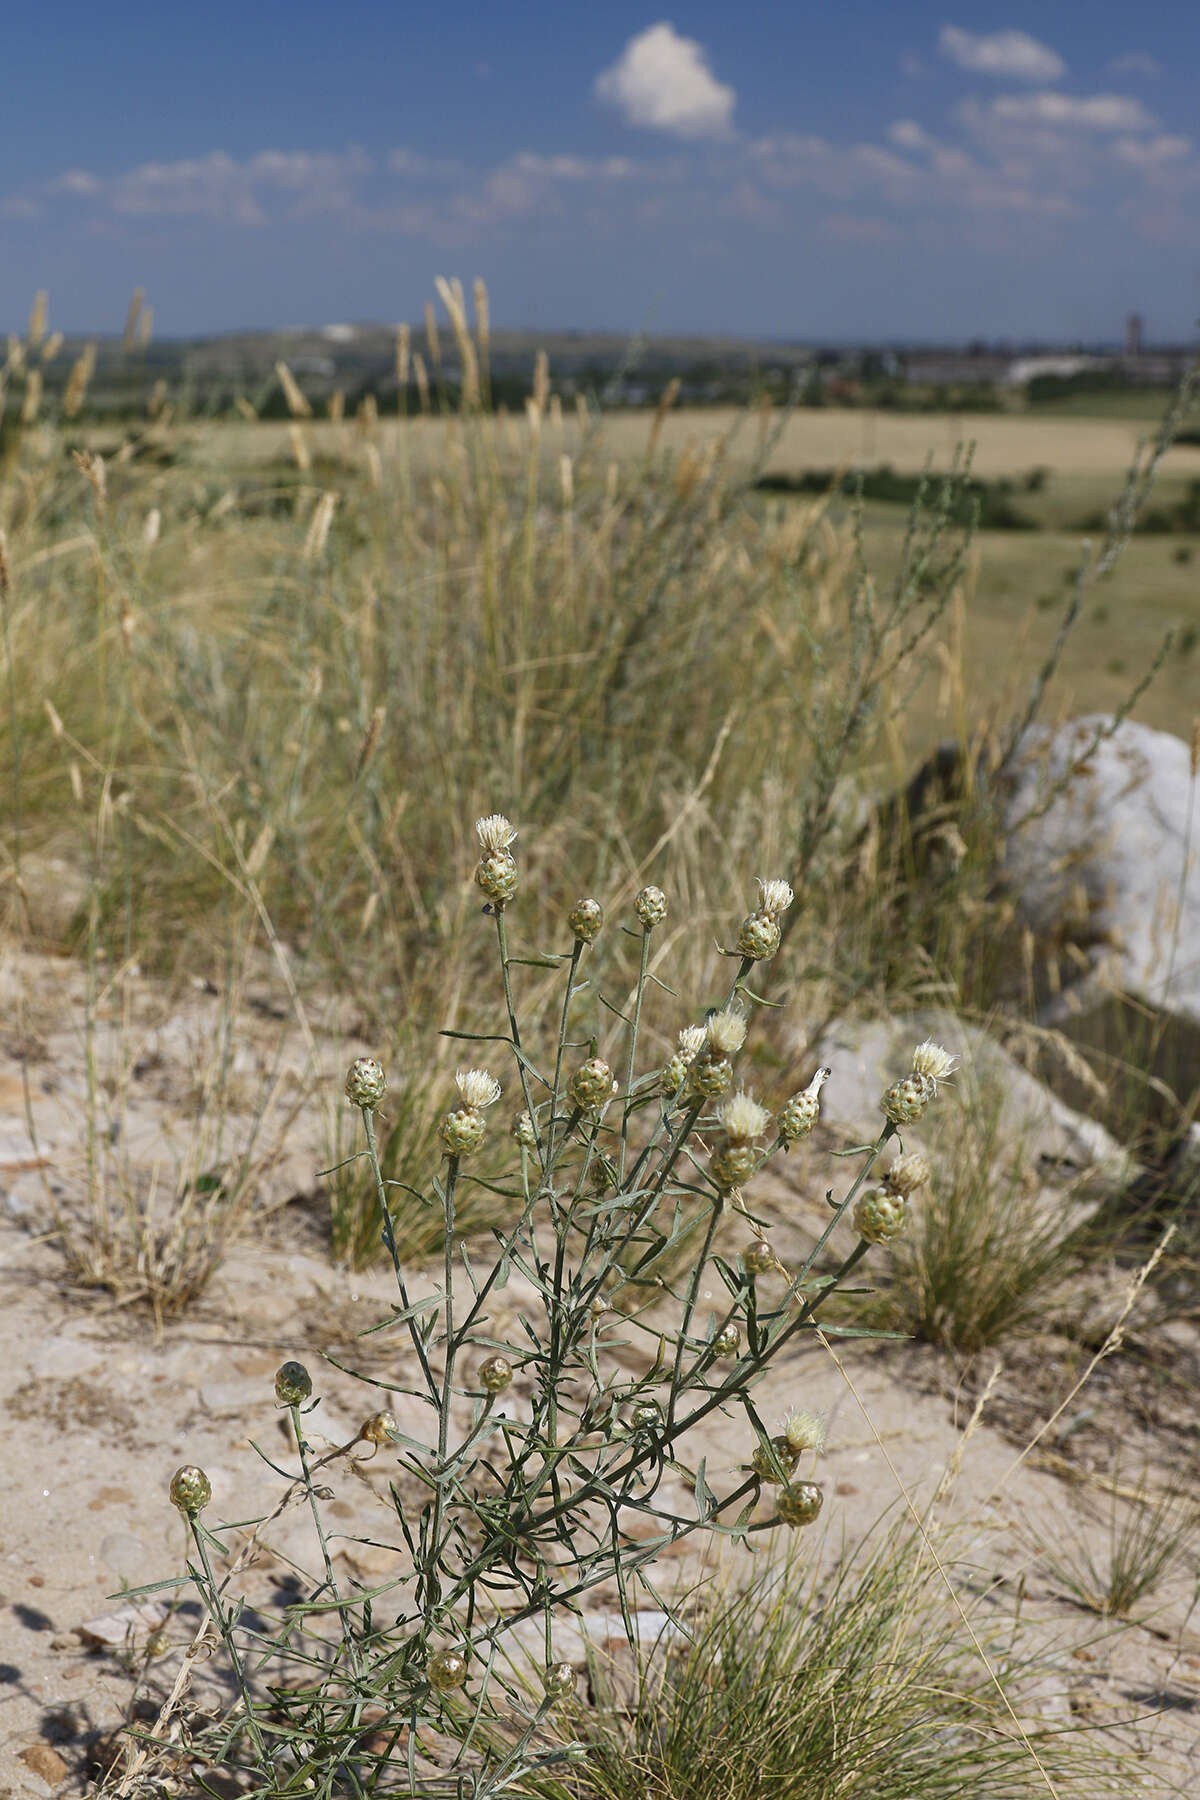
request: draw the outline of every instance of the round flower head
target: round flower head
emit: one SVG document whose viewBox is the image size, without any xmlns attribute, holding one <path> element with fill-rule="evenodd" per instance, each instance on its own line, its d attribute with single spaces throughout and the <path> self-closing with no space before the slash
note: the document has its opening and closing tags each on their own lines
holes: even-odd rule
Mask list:
<svg viewBox="0 0 1200 1800">
<path fill-rule="evenodd" d="M 774 915 L 758 911 L 748 915 L 741 925 L 737 941 L 737 949 L 742 956 L 753 961 L 766 960 L 774 956 L 780 947 L 781 931 L 778 920 Z"/>
<path fill-rule="evenodd" d="M 574 1692 L 576 1684 L 576 1671 L 570 1662 L 562 1661 L 547 1666 L 543 1673 L 543 1684 L 546 1695 L 553 1699 L 565 1699 Z"/>
<path fill-rule="evenodd" d="M 934 1095 L 937 1090 L 937 1083 L 948 1079 L 955 1072 L 956 1058 L 934 1042 L 927 1039 L 914 1050 L 912 1058 L 912 1072 L 932 1080 Z"/>
<path fill-rule="evenodd" d="M 486 1358 L 479 1366 L 477 1373 L 479 1385 L 487 1393 L 496 1394 L 504 1391 L 512 1383 L 513 1371 L 509 1359 L 502 1354 L 496 1353 Z"/>
<path fill-rule="evenodd" d="M 880 1244 L 895 1240 L 902 1235 L 908 1221 L 908 1206 L 904 1197 L 883 1187 L 867 1190 L 858 1198 L 853 1211 L 853 1227 L 870 1244 Z"/>
<path fill-rule="evenodd" d="M 593 898 L 580 898 L 572 909 L 568 916 L 568 923 L 575 939 L 582 944 L 591 944 L 599 934 L 604 922 L 604 911 L 600 903 Z"/>
<path fill-rule="evenodd" d="M 398 1427 L 395 1415 L 388 1411 L 381 1411 L 366 1419 L 360 1428 L 359 1436 L 362 1440 L 378 1445 L 392 1441 L 390 1434 L 397 1431 Z"/>
<path fill-rule="evenodd" d="M 473 1153 L 482 1145 L 487 1130 L 482 1108 L 492 1105 L 501 1093 L 500 1083 L 485 1069 L 459 1070 L 454 1078 L 462 1104 L 443 1115 L 438 1125 L 439 1135 L 449 1155 L 459 1157 Z"/>
<path fill-rule="evenodd" d="M 776 918 L 792 905 L 794 897 L 792 887 L 782 879 L 768 880 L 757 878 L 756 885 L 759 891 L 759 912 L 769 918 Z"/>
<path fill-rule="evenodd" d="M 364 1057 L 355 1060 L 351 1065 L 345 1081 L 345 1093 L 348 1100 L 362 1108 L 372 1110 L 379 1106 L 388 1085 L 382 1065 L 374 1058 Z"/>
<path fill-rule="evenodd" d="M 728 1142 L 717 1147 L 713 1152 L 710 1163 L 710 1175 L 721 1193 L 728 1193 L 740 1188 L 749 1180 L 759 1165 L 760 1155 L 758 1148 L 750 1142 Z"/>
<path fill-rule="evenodd" d="M 467 1679 L 467 1659 L 463 1652 L 455 1648 L 441 1648 L 429 1660 L 426 1673 L 429 1683 L 436 1691 L 448 1693 L 462 1687 Z"/>
<path fill-rule="evenodd" d="M 481 852 L 486 855 L 509 851 L 518 834 L 506 816 L 496 813 L 475 820 L 475 829 Z"/>
<path fill-rule="evenodd" d="M 925 1157 L 918 1152 L 909 1152 L 895 1158 L 883 1178 L 884 1187 L 906 1199 L 918 1188 L 927 1184 L 931 1175 L 930 1165 Z"/>
<path fill-rule="evenodd" d="M 312 1394 L 312 1379 L 306 1367 L 298 1361 L 291 1360 L 284 1362 L 276 1372 L 274 1386 L 277 1403 L 284 1406 L 300 1405 Z"/>
<path fill-rule="evenodd" d="M 707 1031 L 708 1048 L 720 1057 L 727 1057 L 739 1051 L 744 1044 L 747 1033 L 747 1022 L 745 1014 L 735 1006 L 713 1014 L 708 1022 Z"/>
<path fill-rule="evenodd" d="M 601 1058 L 593 1057 L 584 1062 L 572 1075 L 568 1084 L 567 1092 L 572 1105 L 583 1111 L 600 1108 L 611 1098 L 615 1085 L 612 1070 Z"/>
<path fill-rule="evenodd" d="M 724 1100 L 717 1110 L 717 1119 L 729 1143 L 748 1143 L 761 1136 L 770 1121 L 770 1114 L 750 1095 L 742 1089 Z"/>
<path fill-rule="evenodd" d="M 731 1320 L 715 1333 L 711 1341 L 711 1349 L 715 1358 L 728 1359 L 738 1355 L 741 1343 L 741 1335 L 739 1326 Z"/>
<path fill-rule="evenodd" d="M 172 1504 L 188 1517 L 195 1517 L 211 1501 L 211 1485 L 204 1470 L 194 1465 L 184 1465 L 176 1471 L 171 1481 L 169 1493 Z"/>
<path fill-rule="evenodd" d="M 812 1523 L 820 1513 L 823 1502 L 822 1491 L 813 1482 L 801 1481 L 784 1487 L 779 1497 L 778 1514 L 780 1521 L 790 1527 L 800 1527 Z"/>
<path fill-rule="evenodd" d="M 780 1434 L 772 1438 L 769 1445 L 759 1441 L 752 1454 L 751 1463 L 752 1470 L 762 1480 L 773 1483 L 785 1483 L 798 1465 L 800 1452 L 792 1446 L 784 1435 Z"/>
<path fill-rule="evenodd" d="M 808 1410 L 799 1409 L 788 1414 L 784 1423 L 784 1437 L 791 1448 L 798 1454 L 808 1450 L 822 1451 L 825 1441 L 824 1423 L 818 1415 Z"/>
<path fill-rule="evenodd" d="M 747 1273 L 755 1276 L 767 1274 L 775 1270 L 778 1265 L 772 1246 L 764 1240 L 754 1239 L 742 1253 L 742 1260 Z"/>
<path fill-rule="evenodd" d="M 819 1098 L 822 1087 L 831 1075 L 831 1070 L 826 1066 L 817 1070 L 805 1089 L 793 1095 L 780 1110 L 777 1119 L 777 1128 L 784 1143 L 789 1144 L 809 1134 L 817 1121 L 819 1114 Z"/>
<path fill-rule="evenodd" d="M 645 1429 L 652 1428 L 661 1422 L 661 1411 L 654 1401 L 642 1401 L 634 1404 L 630 1409 L 628 1417 L 630 1425 L 635 1429 Z"/>
<path fill-rule="evenodd" d="M 932 1078 L 913 1070 L 906 1077 L 890 1086 L 881 1097 L 880 1106 L 889 1121 L 899 1126 L 914 1123 L 922 1117 L 936 1090 Z"/>
<path fill-rule="evenodd" d="M 639 920 L 647 931 L 664 922 L 667 916 L 668 908 L 667 898 L 661 889 L 656 886 L 649 885 L 642 888 L 634 899 L 634 910 Z"/>
</svg>

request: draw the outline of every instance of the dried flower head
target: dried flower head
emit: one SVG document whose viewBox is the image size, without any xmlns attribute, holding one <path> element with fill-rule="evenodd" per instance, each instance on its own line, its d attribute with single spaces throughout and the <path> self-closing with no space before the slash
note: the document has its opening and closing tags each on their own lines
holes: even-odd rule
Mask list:
<svg viewBox="0 0 1200 1800">
<path fill-rule="evenodd" d="M 661 1412 L 659 1406 L 654 1401 L 640 1401 L 631 1406 L 628 1416 L 629 1423 L 632 1428 L 639 1430 L 652 1428 L 661 1422 Z"/>
<path fill-rule="evenodd" d="M 769 1445 L 761 1441 L 756 1446 L 751 1457 L 752 1470 L 761 1480 L 773 1483 L 785 1483 L 798 1465 L 800 1452 L 792 1446 L 784 1435 L 780 1434 L 772 1438 Z"/>
<path fill-rule="evenodd" d="M 568 923 L 575 939 L 582 944 L 591 944 L 599 934 L 604 922 L 604 911 L 600 903 L 592 898 L 580 898 L 568 914 Z"/>
<path fill-rule="evenodd" d="M 183 1513 L 190 1517 L 197 1515 L 211 1501 L 211 1485 L 205 1471 L 196 1465 L 185 1465 L 178 1469 L 171 1480 L 169 1494 L 172 1504 Z"/>
<path fill-rule="evenodd" d="M 759 912 L 771 918 L 775 918 L 791 906 L 794 898 L 793 889 L 784 879 L 765 880 L 757 877 L 756 884 L 759 891 Z"/>
<path fill-rule="evenodd" d="M 823 1420 L 811 1410 L 799 1409 L 788 1413 L 784 1423 L 783 1434 L 789 1444 L 798 1454 L 808 1450 L 822 1451 L 825 1441 L 825 1429 Z"/>
<path fill-rule="evenodd" d="M 634 905 L 635 913 L 645 929 L 649 930 L 664 922 L 667 916 L 668 908 L 667 898 L 662 890 L 656 886 L 649 885 L 642 888 L 635 898 Z"/>
<path fill-rule="evenodd" d="M 455 1083 L 464 1105 L 474 1111 L 492 1105 L 500 1096 L 502 1091 L 500 1082 L 486 1069 L 458 1070 L 455 1077 Z"/>
<path fill-rule="evenodd" d="M 526 1149 L 536 1149 L 538 1142 L 536 1128 L 528 1110 L 523 1110 L 514 1116 L 510 1129 L 511 1136 L 517 1144 Z"/>
<path fill-rule="evenodd" d="M 931 1176 L 930 1166 L 926 1158 L 918 1152 L 908 1152 L 895 1158 L 884 1175 L 883 1184 L 891 1191 L 906 1198 L 918 1188 L 927 1184 Z"/>
<path fill-rule="evenodd" d="M 760 1159 L 760 1152 L 754 1144 L 746 1142 L 725 1142 L 714 1149 L 710 1163 L 710 1175 L 721 1193 L 729 1193 L 744 1186 L 757 1169 Z"/>
<path fill-rule="evenodd" d="M 934 1083 L 934 1091 L 936 1094 L 936 1084 L 949 1078 L 955 1070 L 956 1058 L 936 1043 L 927 1039 L 914 1050 L 912 1058 L 912 1069 L 916 1074 L 927 1077 Z"/>
<path fill-rule="evenodd" d="M 569 1697 L 575 1690 L 577 1677 L 573 1665 L 565 1660 L 547 1666 L 543 1673 L 543 1685 L 547 1697 L 553 1699 L 563 1699 Z"/>
<path fill-rule="evenodd" d="M 770 1121 L 770 1115 L 766 1109 L 743 1089 L 725 1099 L 717 1110 L 716 1116 L 729 1143 L 747 1143 L 761 1137 Z"/>
<path fill-rule="evenodd" d="M 739 1008 L 730 1007 L 713 1015 L 708 1022 L 707 1030 L 708 1048 L 719 1057 L 728 1057 L 741 1049 L 747 1034 L 747 1018 Z"/>
<path fill-rule="evenodd" d="M 380 1445 L 391 1441 L 391 1434 L 397 1431 L 398 1427 L 396 1416 L 389 1411 L 382 1411 L 368 1417 L 360 1427 L 359 1436 L 361 1440 Z"/>
<path fill-rule="evenodd" d="M 740 1329 L 736 1322 L 730 1321 L 715 1332 L 711 1342 L 711 1347 L 714 1357 L 727 1360 L 737 1355 L 740 1349 L 741 1341 Z"/>
<path fill-rule="evenodd" d="M 690 1064 L 708 1041 L 709 1032 L 706 1026 L 689 1025 L 678 1032 L 678 1052 Z"/>
<path fill-rule="evenodd" d="M 475 828 L 480 849 L 485 855 L 508 851 L 516 840 L 518 834 L 516 830 L 505 816 L 496 813 L 476 819 Z"/>
<path fill-rule="evenodd" d="M 347 1074 L 344 1091 L 348 1100 L 361 1108 L 373 1110 L 380 1104 L 386 1091 L 387 1083 L 383 1068 L 375 1058 L 361 1057 L 352 1063 Z"/>
</svg>

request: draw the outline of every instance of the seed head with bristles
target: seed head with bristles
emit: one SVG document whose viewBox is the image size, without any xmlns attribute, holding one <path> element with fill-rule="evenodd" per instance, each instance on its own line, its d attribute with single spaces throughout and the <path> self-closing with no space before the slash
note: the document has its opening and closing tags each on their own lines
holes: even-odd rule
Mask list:
<svg viewBox="0 0 1200 1800">
<path fill-rule="evenodd" d="M 496 813 L 476 819 L 475 828 L 480 848 L 485 854 L 508 850 L 519 835 L 506 816 Z"/>
<path fill-rule="evenodd" d="M 713 1015 L 708 1023 L 707 1031 L 708 1047 L 718 1056 L 729 1056 L 741 1049 L 747 1035 L 747 1022 L 745 1014 L 739 1009 L 730 1007 Z"/>
<path fill-rule="evenodd" d="M 790 1097 L 778 1114 L 777 1125 L 781 1139 L 788 1144 L 808 1135 L 812 1130 L 819 1116 L 819 1098 L 822 1087 L 832 1073 L 829 1067 L 822 1067 L 817 1069 L 806 1088 Z"/>
<path fill-rule="evenodd" d="M 794 897 L 792 888 L 785 880 L 756 878 L 756 885 L 759 891 L 759 911 L 772 920 L 792 905 Z"/>
<path fill-rule="evenodd" d="M 927 1039 L 914 1050 L 912 1058 L 912 1068 L 914 1072 L 930 1079 L 934 1084 L 934 1093 L 938 1082 L 948 1079 L 954 1072 L 957 1059 L 933 1041 Z"/>
<path fill-rule="evenodd" d="M 745 1091 L 739 1091 L 725 1099 L 717 1110 L 717 1119 L 729 1143 L 746 1144 L 760 1137 L 769 1123 L 770 1115 L 764 1107 Z"/>
<path fill-rule="evenodd" d="M 475 1110 L 491 1105 L 500 1097 L 502 1091 L 500 1082 L 486 1069 L 458 1070 L 455 1077 L 455 1083 L 464 1105 Z"/>
<path fill-rule="evenodd" d="M 918 1188 L 927 1184 L 931 1175 L 930 1165 L 925 1157 L 918 1152 L 909 1152 L 895 1158 L 883 1177 L 884 1185 L 892 1192 L 906 1198 Z"/>
</svg>

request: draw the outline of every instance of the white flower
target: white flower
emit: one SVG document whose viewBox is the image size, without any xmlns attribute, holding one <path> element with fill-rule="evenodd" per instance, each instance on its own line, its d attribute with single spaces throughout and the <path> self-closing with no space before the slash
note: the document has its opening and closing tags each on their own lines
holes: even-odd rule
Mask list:
<svg viewBox="0 0 1200 1800">
<path fill-rule="evenodd" d="M 708 1040 L 708 1027 L 692 1025 L 681 1029 L 678 1034 L 678 1050 L 684 1061 L 690 1063 L 698 1054 Z"/>
<path fill-rule="evenodd" d="M 811 1449 L 819 1452 L 823 1449 L 825 1441 L 825 1428 L 823 1420 L 811 1411 L 802 1409 L 789 1412 L 784 1422 L 783 1434 L 791 1448 L 798 1453 Z"/>
<path fill-rule="evenodd" d="M 707 1028 L 708 1044 L 712 1051 L 723 1058 L 740 1050 L 747 1034 L 747 1022 L 745 1014 L 738 1009 L 732 1007 L 712 1015 Z"/>
<path fill-rule="evenodd" d="M 486 854 L 508 850 L 516 839 L 517 832 L 508 819 L 503 815 L 496 813 L 477 819 L 475 826 L 477 836 L 481 850 Z"/>
<path fill-rule="evenodd" d="M 456 1072 L 455 1082 L 464 1105 L 470 1109 L 479 1110 L 494 1103 L 500 1096 L 502 1090 L 499 1082 L 487 1069 L 469 1069 Z"/>
<path fill-rule="evenodd" d="M 745 1091 L 740 1091 L 726 1098 L 717 1110 L 717 1117 L 730 1143 L 747 1143 L 761 1136 L 769 1122 L 770 1113 Z"/>
<path fill-rule="evenodd" d="M 937 1082 L 945 1080 L 955 1071 L 956 1058 L 932 1040 L 926 1040 L 913 1051 L 912 1068 L 915 1073 L 928 1077 L 936 1086 Z"/>
<path fill-rule="evenodd" d="M 756 883 L 759 893 L 759 910 L 773 920 L 792 905 L 794 897 L 792 888 L 785 880 L 779 879 L 768 880 L 757 878 Z"/>
</svg>

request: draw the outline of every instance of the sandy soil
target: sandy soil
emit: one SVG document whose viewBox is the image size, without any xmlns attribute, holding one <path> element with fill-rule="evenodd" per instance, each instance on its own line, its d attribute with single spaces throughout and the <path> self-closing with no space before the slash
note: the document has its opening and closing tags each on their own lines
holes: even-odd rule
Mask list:
<svg viewBox="0 0 1200 1800">
<path fill-rule="evenodd" d="M 111 1757 L 111 1736 L 128 1712 L 149 1719 L 199 1618 L 192 1598 L 165 1624 L 160 1655 L 144 1656 L 158 1614 L 131 1612 L 119 1589 L 177 1575 L 185 1555 L 181 1522 L 166 1498 L 171 1472 L 183 1461 L 201 1462 L 213 1480 L 213 1518 L 252 1519 L 274 1506 L 283 1485 L 261 1465 L 249 1440 L 292 1467 L 271 1378 L 283 1357 L 300 1356 L 313 1370 L 321 1403 L 311 1422 L 317 1449 L 344 1449 L 325 1469 L 341 1570 L 348 1579 L 377 1583 L 398 1566 L 386 1489 L 396 1456 L 353 1443 L 362 1418 L 383 1404 L 412 1408 L 323 1360 L 353 1361 L 378 1382 L 408 1379 L 404 1345 L 387 1334 L 356 1343 L 356 1334 L 385 1314 L 395 1288 L 387 1271 L 357 1277 L 333 1268 L 324 1248 L 318 1170 L 325 1150 L 314 1107 L 291 1133 L 274 1214 L 231 1251 L 199 1301 L 157 1332 L 144 1310 L 72 1288 L 46 1218 L 46 1179 L 69 1205 L 81 1175 L 83 1069 L 76 1034 L 49 1029 L 78 977 L 67 964 L 12 955 L 6 967 L 45 1029 L 0 1043 L 0 1348 L 5 1456 L 0 1534 L 0 1795 L 76 1794 Z M 1003 1576 L 994 1604 L 1007 1607 L 1023 1570 L 1022 1619 L 1054 1649 L 1057 1678 L 1037 1703 L 1048 1717 L 1115 1725 L 1121 1742 L 1140 1751 L 1143 1793 L 1194 1792 L 1200 1780 L 1200 1618 L 1191 1615 L 1191 1572 L 1183 1568 L 1141 1608 L 1138 1625 L 1120 1629 L 1065 1601 L 1029 1549 L 1030 1538 L 1079 1528 L 1075 1499 L 1113 1424 L 1164 1460 L 1171 1452 L 1170 1418 L 1195 1390 L 1200 1354 L 1196 1336 L 1176 1327 L 1154 1349 L 1165 1358 L 1159 1416 L 1145 1406 L 1146 1360 L 1109 1364 L 1071 1411 L 1098 1408 L 1046 1454 L 1019 1461 L 1018 1451 L 1071 1384 L 1064 1344 L 1050 1341 L 1003 1352 L 1001 1371 L 943 1514 L 960 1524 L 979 1570 Z M 784 1359 L 758 1391 L 764 1418 L 801 1404 L 827 1414 L 829 1445 L 820 1467 L 829 1530 L 812 1555 L 858 1540 L 888 1507 L 928 1501 L 995 1358 L 965 1372 L 920 1346 L 860 1347 L 837 1362 L 817 1344 Z M 775 1217 L 771 1239 L 787 1263 L 816 1235 L 831 1136 L 788 1165 L 788 1177 L 757 1197 Z M 296 1591 L 314 1565 L 315 1545 L 305 1513 L 291 1508 L 265 1530 L 245 1590 L 260 1606 Z M 185 1079 L 188 1033 L 159 1033 L 159 1061 L 141 1077 L 142 1156 L 152 1155 L 154 1118 L 166 1129 Z M 747 1457 L 745 1424 L 715 1416 L 689 1448 L 718 1488 Z M 334 1084 L 354 1047 L 330 1038 L 318 1043 L 317 1083 Z M 41 1133 L 39 1168 L 24 1125 L 23 1048 Z M 1120 1309 L 1120 1279 L 1094 1295 L 1099 1328 Z M 524 1298 L 514 1286 L 492 1315 L 499 1336 Z M 274 1043 L 260 1014 L 244 1022 L 247 1040 Z M 686 1587 L 699 1568 L 690 1550 L 672 1573 Z"/>
</svg>

